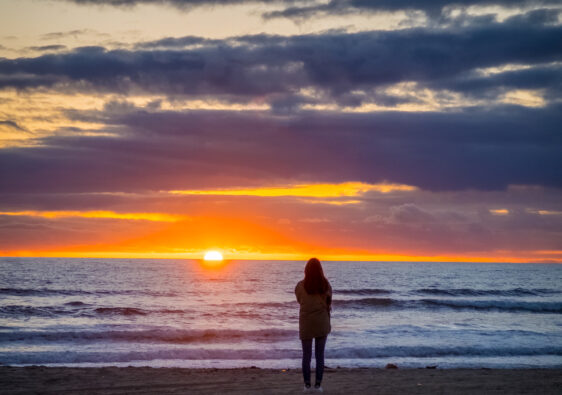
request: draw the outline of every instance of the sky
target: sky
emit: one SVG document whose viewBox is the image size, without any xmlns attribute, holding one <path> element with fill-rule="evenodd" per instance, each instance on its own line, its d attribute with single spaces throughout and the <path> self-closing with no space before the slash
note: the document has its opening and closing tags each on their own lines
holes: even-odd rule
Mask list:
<svg viewBox="0 0 562 395">
<path fill-rule="evenodd" d="M 165 0 L 0 0 L 0 256 L 156 258 L 200 258 L 208 249 L 220 250 L 228 259 L 305 259 L 313 255 L 325 260 L 529 262 L 562 262 L 562 3 L 548 0 Z"/>
</svg>

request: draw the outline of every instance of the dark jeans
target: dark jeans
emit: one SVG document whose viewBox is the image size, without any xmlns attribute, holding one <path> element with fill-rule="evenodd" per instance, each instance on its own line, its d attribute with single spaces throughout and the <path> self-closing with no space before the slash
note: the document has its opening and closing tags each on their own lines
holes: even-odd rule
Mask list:
<svg viewBox="0 0 562 395">
<path fill-rule="evenodd" d="M 327 339 L 327 336 L 315 338 L 315 348 L 316 370 L 315 374 L 316 376 L 316 384 L 320 384 L 322 382 L 324 367 L 324 352 Z M 303 352 L 302 367 L 303 376 L 305 384 L 311 384 L 311 369 L 312 347 L 313 339 L 301 339 Z"/>
</svg>

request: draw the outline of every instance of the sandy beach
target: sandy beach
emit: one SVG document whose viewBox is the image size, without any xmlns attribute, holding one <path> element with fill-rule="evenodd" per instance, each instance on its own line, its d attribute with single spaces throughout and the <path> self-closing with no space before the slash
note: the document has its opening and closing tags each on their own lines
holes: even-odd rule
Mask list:
<svg viewBox="0 0 562 395">
<path fill-rule="evenodd" d="M 96 368 L 54 368 L 39 366 L 26 367 L 0 367 L 0 394 L 162 394 L 215 394 L 219 393 L 240 394 L 293 394 L 302 392 L 300 370 L 281 370 L 249 368 L 235 369 L 204 369 L 112 367 Z M 554 369 L 454 369 L 447 370 L 413 369 L 390 370 L 366 368 L 362 369 L 328 369 L 325 375 L 324 392 L 328 394 L 562 394 L 562 371 Z"/>
</svg>

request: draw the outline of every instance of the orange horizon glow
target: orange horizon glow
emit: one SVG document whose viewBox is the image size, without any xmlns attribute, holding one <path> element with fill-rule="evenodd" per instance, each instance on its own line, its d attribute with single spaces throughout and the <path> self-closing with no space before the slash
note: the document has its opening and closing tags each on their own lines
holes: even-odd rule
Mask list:
<svg viewBox="0 0 562 395">
<path fill-rule="evenodd" d="M 323 261 L 350 261 L 373 262 L 434 262 L 459 263 L 562 263 L 562 258 L 556 257 L 545 259 L 543 251 L 535 251 L 536 256 L 510 256 L 432 255 L 372 254 L 359 254 L 347 253 L 335 254 L 331 253 L 323 254 L 316 251 L 312 253 L 306 253 L 296 252 L 292 253 L 284 252 L 277 253 L 271 252 L 253 252 L 236 251 L 228 253 L 229 260 L 264 260 L 287 261 L 306 261 L 312 256 L 316 256 Z M 29 258 L 71 258 L 140 259 L 185 259 L 201 261 L 207 263 L 213 261 L 205 261 L 201 258 L 206 250 L 197 251 L 183 252 L 131 252 L 107 251 L 0 251 L 0 257 Z M 224 263 L 228 260 L 224 259 L 216 262 Z"/>
<path fill-rule="evenodd" d="M 16 246 L 0 249 L 0 257 L 29 257 L 94 258 L 187 259 L 202 260 L 205 253 L 211 250 L 221 251 L 230 260 L 294 260 L 304 261 L 315 255 L 327 261 L 441 262 L 503 262 L 524 263 L 543 262 L 562 263 L 562 251 L 545 249 L 514 251 L 510 250 L 495 250 L 456 254 L 402 249 L 398 246 L 384 248 L 372 247 L 362 249 L 350 246 L 345 238 L 338 238 L 346 232 L 338 232 L 332 237 L 329 233 L 316 235 L 308 226 L 296 223 L 273 221 L 266 217 L 249 216 L 243 211 L 237 212 L 235 216 L 228 216 L 223 212 L 218 212 L 214 215 L 196 215 L 190 216 L 155 213 L 119 213 L 112 211 L 17 211 L 0 213 L 0 215 L 30 215 L 54 220 L 66 217 L 79 217 L 88 219 L 105 218 L 122 220 L 144 220 L 143 225 L 135 225 L 133 221 L 124 228 L 120 225 L 114 228 L 102 225 L 96 239 L 73 232 L 65 238 L 51 240 L 42 238 L 27 246 Z M 300 230 L 291 229 L 294 225 L 302 226 Z M 206 210 L 213 211 L 217 210 L 212 207 Z"/>
<path fill-rule="evenodd" d="M 291 207 L 288 211 L 278 213 L 269 206 L 265 210 L 253 201 L 235 199 L 236 203 L 206 198 L 195 203 L 174 200 L 173 205 L 166 201 L 152 207 L 156 210 L 144 209 L 122 212 L 107 210 L 50 210 L 2 211 L 0 216 L 11 216 L 43 218 L 52 221 L 53 229 L 58 230 L 57 220 L 64 218 L 81 218 L 85 224 L 74 222 L 72 227 L 83 226 L 83 232 L 72 231 L 34 239 L 22 238 L 20 244 L 7 243 L 0 251 L 2 257 L 116 258 L 167 259 L 193 259 L 203 261 L 204 253 L 214 249 L 222 252 L 231 260 L 306 260 L 313 255 L 327 261 L 442 262 L 465 262 L 562 263 L 562 251 L 555 249 L 499 249 L 463 251 L 440 250 L 439 245 L 432 248 L 414 248 L 406 240 L 404 246 L 397 243 L 385 244 L 384 239 L 379 240 L 376 233 L 367 235 L 373 244 L 360 239 L 364 233 L 346 233 L 347 229 L 336 222 L 342 208 L 336 207 L 362 203 L 361 196 L 371 190 L 383 194 L 399 191 L 407 193 L 415 187 L 399 184 L 371 184 L 349 182 L 337 184 L 308 184 L 272 188 L 175 191 L 179 194 L 209 195 L 258 196 L 264 200 L 273 197 L 293 197 L 304 203 L 334 205 L 334 208 L 318 208 L 304 205 L 302 213 Z M 362 223 L 364 205 L 353 207 L 355 218 L 347 224 Z M 510 216 L 510 210 L 496 207 L 487 210 L 494 216 Z M 157 212 L 162 206 L 173 213 Z M 550 215 L 556 212 L 540 209 Z M 94 222 L 100 219 L 108 222 Z"/>
</svg>

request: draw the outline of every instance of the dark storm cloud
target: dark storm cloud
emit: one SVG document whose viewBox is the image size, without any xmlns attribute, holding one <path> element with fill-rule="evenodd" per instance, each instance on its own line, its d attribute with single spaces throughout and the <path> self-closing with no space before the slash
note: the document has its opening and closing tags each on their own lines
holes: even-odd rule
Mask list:
<svg viewBox="0 0 562 395">
<path fill-rule="evenodd" d="M 408 0 L 332 0 L 327 3 L 314 2 L 303 5 L 289 6 L 281 10 L 269 12 L 263 15 L 267 18 L 277 18 L 281 17 L 294 18 L 309 18 L 319 14 L 342 14 L 387 11 L 393 12 L 398 11 L 421 11 L 432 17 L 436 17 L 442 14 L 448 8 L 467 8 L 473 6 L 499 6 L 509 8 L 545 6 L 551 5 L 555 6 L 559 5 L 559 1 L 555 0 L 438 0 L 420 0 L 416 1 Z"/>
<path fill-rule="evenodd" d="M 508 107 L 491 111 L 476 109 L 462 113 L 401 113 L 347 114 L 305 113 L 289 118 L 256 112 L 192 111 L 186 113 L 133 111 L 119 114 L 98 114 L 108 125 L 121 130 L 120 137 L 51 137 L 43 139 L 41 147 L 7 148 L 0 151 L 0 190 L 18 192 L 48 192 L 129 191 L 201 188 L 240 184 L 241 179 L 262 185 L 280 180 L 336 182 L 354 180 L 374 183 L 384 181 L 409 184 L 430 190 L 481 189 L 485 190 L 502 189 L 511 184 L 520 184 L 562 187 L 562 143 L 559 128 L 562 118 L 560 105 L 541 109 L 526 109 L 519 107 Z"/>
<path fill-rule="evenodd" d="M 184 49 L 134 50 L 107 50 L 102 47 L 81 47 L 69 53 L 47 54 L 34 58 L 0 59 L 0 88 L 59 87 L 69 89 L 127 93 L 133 90 L 173 95 L 224 95 L 227 100 L 247 101 L 259 97 L 262 101 L 266 95 L 285 94 L 294 95 L 299 89 L 309 87 L 321 90 L 336 100 L 362 101 L 357 97 L 349 96 L 352 91 L 373 89 L 404 81 L 414 81 L 425 87 L 438 86 L 442 89 L 456 89 L 458 79 L 469 77 L 474 69 L 490 67 L 513 63 L 533 65 L 560 61 L 562 57 L 562 27 L 529 25 L 518 21 L 472 28 L 435 30 L 427 29 L 409 29 L 389 32 L 375 31 L 352 34 L 332 33 L 286 37 L 262 35 L 246 36 L 211 42 L 195 37 L 162 40 L 139 44 L 145 48 L 165 46 L 169 47 L 202 43 L 201 47 Z M 510 85 L 516 86 L 515 77 L 511 75 Z M 550 69 L 550 73 L 559 74 L 559 69 Z"/>
<path fill-rule="evenodd" d="M 560 14 L 562 13 L 562 9 L 539 9 L 537 10 L 533 10 L 526 13 L 516 15 L 508 18 L 507 22 L 512 23 L 535 24 L 539 25 L 548 24 L 557 24 L 559 19 Z"/>
<path fill-rule="evenodd" d="M 138 43 L 134 45 L 135 49 L 151 49 L 164 47 L 165 48 L 180 48 L 188 46 L 216 44 L 219 44 L 223 41 L 219 40 L 209 39 L 197 36 L 183 36 L 185 37 L 176 38 L 170 37 L 152 41 Z"/>
<path fill-rule="evenodd" d="M 453 79 L 445 80 L 435 83 L 433 87 L 439 89 L 446 89 L 461 92 L 468 96 L 480 98 L 493 98 L 499 94 L 513 89 L 536 90 L 542 90 L 546 98 L 553 100 L 561 97 L 562 89 L 562 65 L 554 64 L 556 65 L 541 66 L 519 70 L 506 71 L 488 76 L 474 75 Z"/>
</svg>

